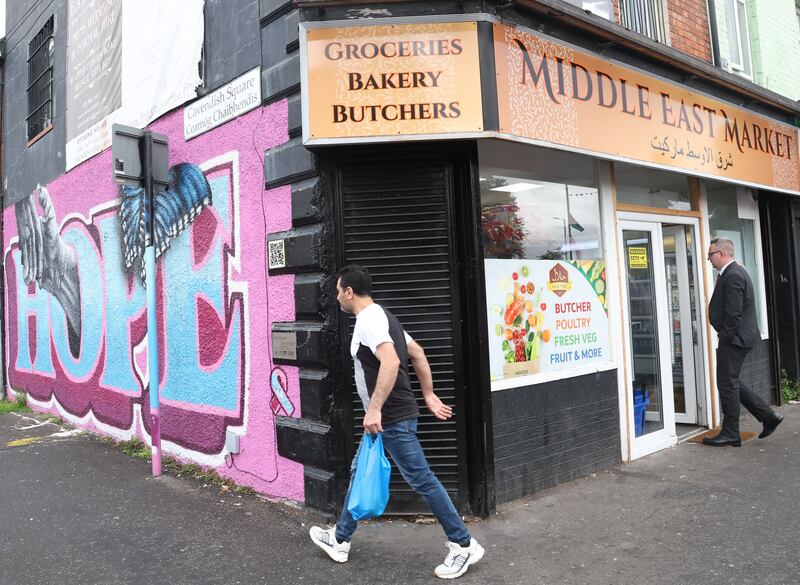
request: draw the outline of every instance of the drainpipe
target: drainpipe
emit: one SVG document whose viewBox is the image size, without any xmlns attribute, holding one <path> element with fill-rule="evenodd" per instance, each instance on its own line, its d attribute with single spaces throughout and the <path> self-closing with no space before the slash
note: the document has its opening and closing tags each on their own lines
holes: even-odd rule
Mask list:
<svg viewBox="0 0 800 585">
<path fill-rule="evenodd" d="M 4 94 L 5 68 L 5 37 L 0 42 L 0 246 L 2 246 L 4 234 L 3 218 L 4 216 L 5 186 L 5 146 L 3 132 L 3 120 L 5 112 Z M 3 256 L 0 260 L 0 346 L 2 352 L 0 356 L 0 399 L 7 399 L 6 384 L 5 351 L 6 347 L 5 298 L 5 268 Z"/>
<path fill-rule="evenodd" d="M 707 0 L 707 7 L 712 53 L 713 65 L 721 68 L 721 62 L 719 45 L 715 3 L 715 0 Z"/>
</svg>

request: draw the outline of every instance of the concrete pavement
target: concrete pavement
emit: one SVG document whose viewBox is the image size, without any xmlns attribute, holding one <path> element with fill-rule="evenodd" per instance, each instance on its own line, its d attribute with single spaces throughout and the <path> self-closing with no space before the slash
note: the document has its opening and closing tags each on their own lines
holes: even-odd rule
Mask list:
<svg viewBox="0 0 800 585">
<path fill-rule="evenodd" d="M 356 535 L 348 564 L 336 565 L 308 541 L 308 526 L 322 519 L 310 511 L 224 492 L 199 480 L 171 477 L 151 478 L 149 463 L 131 458 L 93 436 L 67 432 L 38 415 L 0 415 L 0 585 L 126 585 L 160 583 L 175 585 L 234 584 L 408 584 L 440 582 L 431 573 L 447 552 L 440 527 L 394 519 L 364 524 Z M 742 448 L 713 448 L 687 443 L 500 507 L 490 520 L 471 519 L 468 527 L 487 549 L 486 557 L 459 581 L 479 584 L 672 585 L 800 585 L 800 487 L 800 406 L 782 408 L 786 421 L 770 439 L 747 441 Z M 745 418 L 742 429 L 758 431 L 758 424 Z"/>
</svg>

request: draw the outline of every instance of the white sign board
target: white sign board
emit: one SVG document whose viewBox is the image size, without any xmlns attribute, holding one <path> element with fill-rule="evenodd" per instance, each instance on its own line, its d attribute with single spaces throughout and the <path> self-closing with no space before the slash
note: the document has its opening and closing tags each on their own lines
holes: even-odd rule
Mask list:
<svg viewBox="0 0 800 585">
<path fill-rule="evenodd" d="M 486 259 L 485 270 L 490 369 L 490 378 L 494 382 L 547 372 L 568 371 L 585 365 L 605 363 L 611 359 L 606 297 L 605 264 L 601 261 L 574 261 Z M 521 380 L 519 385 L 532 383 Z"/>
<path fill-rule="evenodd" d="M 118 110 L 122 104 L 121 70 L 122 62 L 122 0 L 70 0 L 68 7 L 68 28 L 66 118 L 67 161 L 84 159 L 93 154 L 95 143 L 107 147 L 100 136 L 109 136 L 106 119 L 111 113 Z"/>
<path fill-rule="evenodd" d="M 92 70 L 86 69 L 86 75 L 92 78 L 92 84 L 79 77 L 82 60 L 94 64 L 84 53 L 91 49 L 81 38 L 84 28 L 72 23 L 69 33 L 71 68 L 66 82 L 79 90 L 85 86 L 91 89 L 94 82 L 103 81 L 103 93 L 110 91 L 121 91 L 121 106 L 99 119 L 108 110 L 98 107 L 92 117 L 85 119 L 93 124 L 75 125 L 79 134 L 68 137 L 66 145 L 66 171 L 111 146 L 111 130 L 114 123 L 142 128 L 166 112 L 196 97 L 196 89 L 202 82 L 199 71 L 204 35 L 203 0 L 182 0 L 178 2 L 164 2 L 160 0 L 138 0 L 123 3 L 121 19 L 121 72 L 99 75 L 103 70 L 104 56 Z M 93 41 L 99 45 L 111 43 L 115 37 L 114 19 L 90 20 L 96 33 Z M 96 91 L 78 91 L 68 88 L 68 95 L 75 96 L 69 107 L 77 111 L 67 115 L 76 117 L 91 104 L 90 99 L 96 99 Z M 88 7 L 92 6 L 91 0 L 84 0 Z"/>
<path fill-rule="evenodd" d="M 199 135 L 260 106 L 261 102 L 261 82 L 260 67 L 256 67 L 242 76 L 223 86 L 199 100 L 187 105 L 184 109 L 184 134 L 186 140 Z"/>
</svg>

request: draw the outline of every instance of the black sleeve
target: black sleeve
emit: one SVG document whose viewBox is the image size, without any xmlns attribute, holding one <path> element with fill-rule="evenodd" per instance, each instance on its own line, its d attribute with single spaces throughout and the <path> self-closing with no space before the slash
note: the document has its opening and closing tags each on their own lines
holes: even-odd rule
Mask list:
<svg viewBox="0 0 800 585">
<path fill-rule="evenodd" d="M 722 327 L 718 333 L 719 340 L 726 343 L 731 343 L 741 322 L 744 305 L 744 297 L 746 284 L 742 275 L 737 272 L 733 272 L 726 278 L 724 296 L 724 313 L 722 323 Z"/>
</svg>

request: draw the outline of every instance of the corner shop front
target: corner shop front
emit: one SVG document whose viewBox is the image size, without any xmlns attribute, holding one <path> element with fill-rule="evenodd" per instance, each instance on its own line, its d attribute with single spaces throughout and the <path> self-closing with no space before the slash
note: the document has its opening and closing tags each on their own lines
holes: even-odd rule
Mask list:
<svg viewBox="0 0 800 585">
<path fill-rule="evenodd" d="M 428 348 L 458 410 L 451 434 L 432 425 L 422 438 L 440 472 L 452 476 L 451 493 L 472 493 L 474 477 L 483 476 L 483 499 L 500 502 L 674 444 L 681 434 L 719 422 L 713 374 L 714 335 L 704 315 L 714 280 L 704 255 L 711 237 L 731 237 L 758 289 L 763 342 L 753 353 L 754 362 L 771 361 L 757 196 L 798 192 L 797 131 L 789 126 L 535 32 L 473 16 L 462 20 L 389 19 L 302 24 L 304 143 L 333 162 L 340 247 L 337 259 L 365 263 L 376 273 L 376 298 L 406 317 L 407 329 Z M 770 393 L 769 379 L 758 390 Z"/>
</svg>

